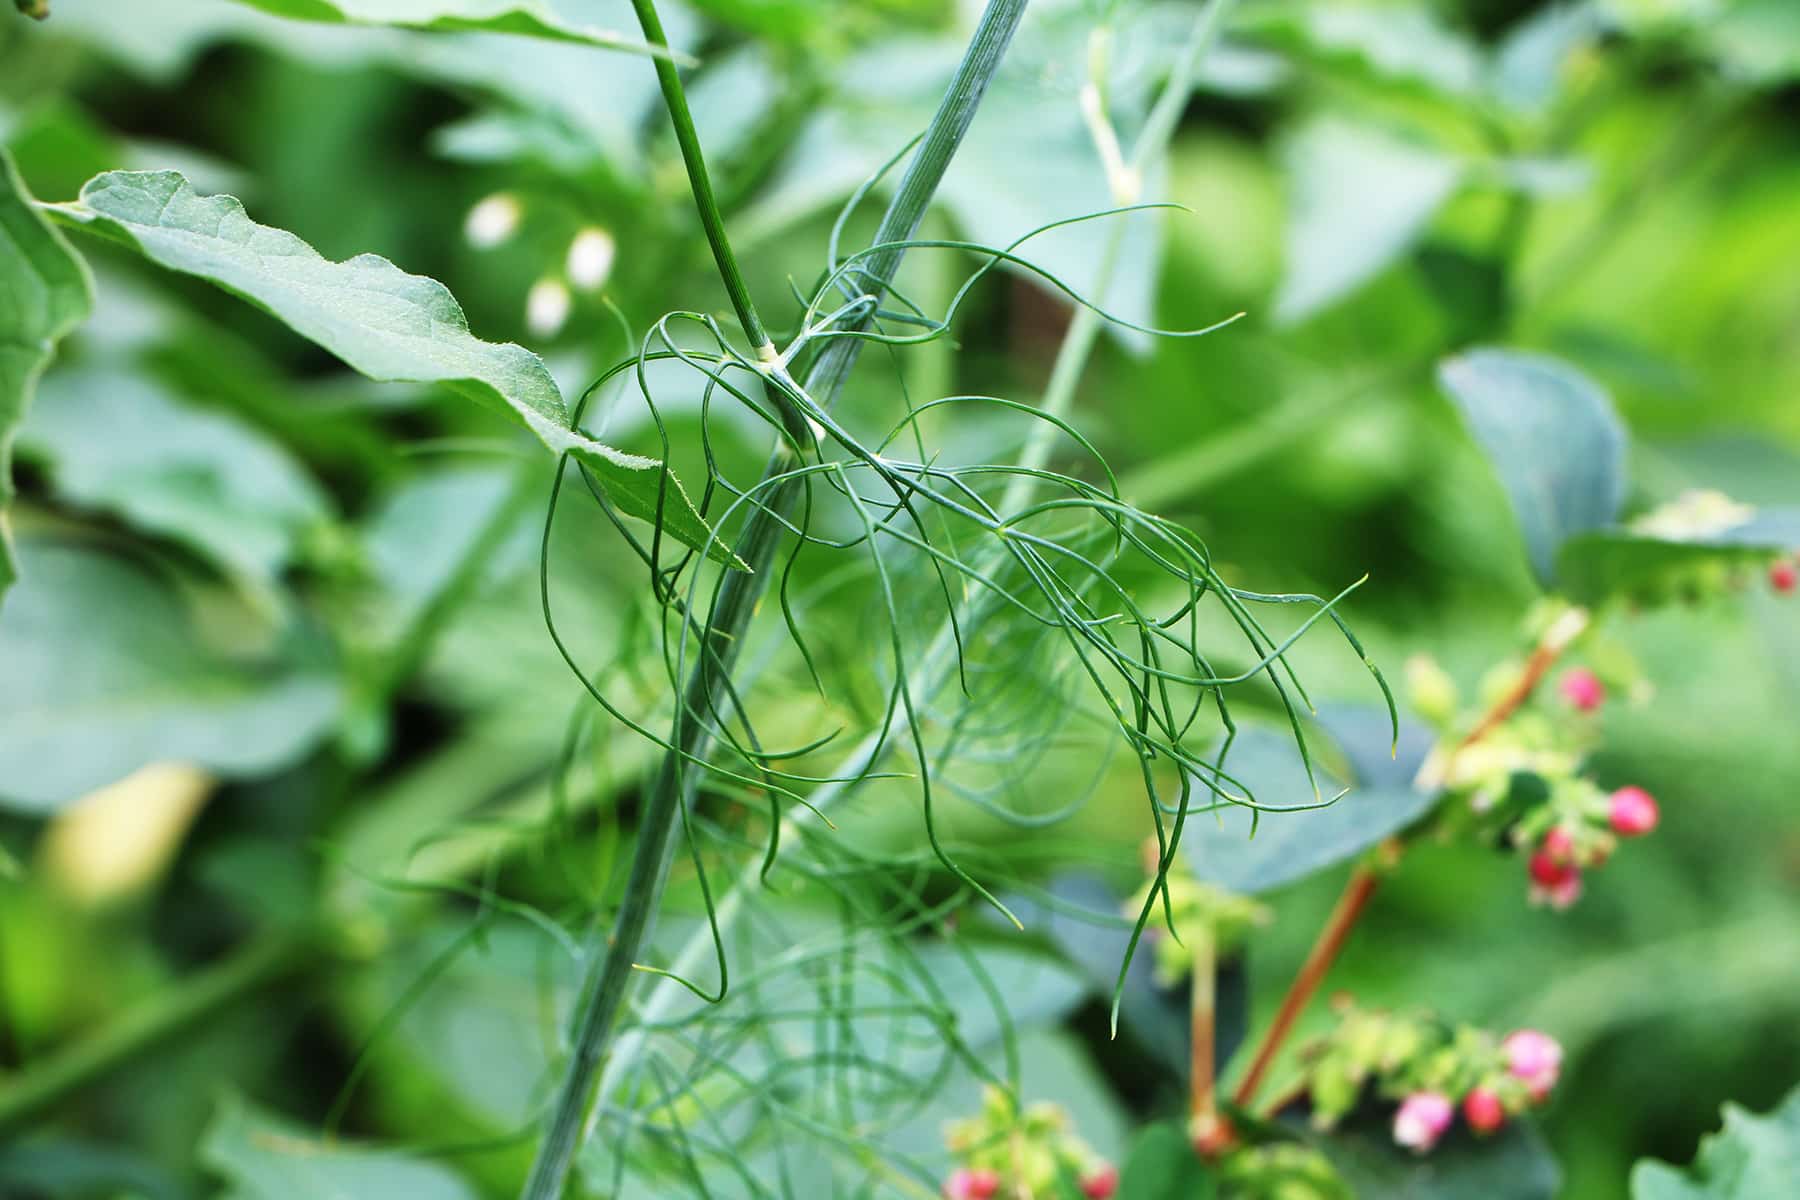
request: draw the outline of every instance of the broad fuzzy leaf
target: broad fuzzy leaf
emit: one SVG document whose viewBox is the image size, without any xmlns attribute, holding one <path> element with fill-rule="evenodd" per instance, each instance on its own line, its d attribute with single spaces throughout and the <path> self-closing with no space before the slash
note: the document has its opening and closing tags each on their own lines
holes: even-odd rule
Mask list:
<svg viewBox="0 0 1800 1200">
<path fill-rule="evenodd" d="M 553 452 L 571 455 L 592 470 L 618 510 L 652 522 L 660 517 L 666 534 L 723 562 L 732 558 L 692 506 L 680 484 L 657 460 L 624 453 L 572 431 L 561 394 L 541 359 L 520 345 L 488 343 L 472 336 L 460 305 L 442 283 L 406 272 L 374 254 L 332 263 L 291 233 L 254 223 L 233 196 L 200 196 L 179 172 L 107 172 L 88 182 L 76 203 L 44 206 L 56 216 L 130 247 L 166 268 L 204 278 L 258 305 L 362 374 L 380 381 L 440 383 L 509 412 Z"/>
<path fill-rule="evenodd" d="M 1555 580 L 1558 549 L 1572 536 L 1608 526 L 1616 519 L 1626 490 L 1626 434 L 1608 396 L 1600 386 L 1568 363 L 1552 357 L 1483 347 L 1444 361 L 1438 369 L 1439 383 L 1461 412 L 1475 440 L 1487 456 L 1512 505 L 1535 573 L 1547 586 Z"/>
<path fill-rule="evenodd" d="M 20 546 L 26 570 L 0 618 L 0 663 L 5 667 L 0 690 L 0 806 L 28 812 L 49 812 L 152 761 L 189 761 L 226 775 L 260 774 L 292 761 L 328 732 L 339 710 L 339 687 L 331 675 L 260 656 L 255 662 L 227 655 L 204 640 L 195 614 L 170 584 L 145 566 L 88 548 L 30 540 Z M 207 631 L 216 635 L 231 624 L 227 610 L 208 610 Z"/>
<path fill-rule="evenodd" d="M 1794 1090 L 1774 1111 L 1761 1116 L 1729 1103 L 1723 1107 L 1723 1130 L 1703 1140 L 1695 1161 L 1686 1171 L 1655 1161 L 1640 1161 L 1631 1173 L 1632 1200 L 1762 1200 L 1767 1197 L 1792 1196 L 1800 1185 L 1800 1090 Z"/>
<path fill-rule="evenodd" d="M 647 44 L 618 32 L 568 21 L 542 0 L 237 0 L 241 3 L 282 17 L 319 22 L 385 26 L 444 32 L 490 32 L 526 35 L 648 54 L 654 52 Z"/>
<path fill-rule="evenodd" d="M 14 493 L 11 478 L 11 449 L 16 430 L 25 417 L 36 383 L 49 361 L 56 342 L 84 319 L 92 307 L 92 286 L 84 263 L 34 208 L 9 154 L 0 148 L 0 596 L 17 576 L 6 509 Z"/>
<path fill-rule="evenodd" d="M 1463 165 L 1456 159 L 1373 128 L 1333 117 L 1313 121 L 1288 140 L 1283 149 L 1291 191 L 1285 250 L 1286 271 L 1275 299 L 1275 317 L 1282 323 L 1295 323 L 1334 303 L 1391 265 L 1411 248 L 1462 178 Z"/>
<path fill-rule="evenodd" d="M 370 1200 L 379 1197 L 404 1197 L 408 1200 L 476 1200 L 477 1191 L 446 1167 L 402 1152 L 338 1142 L 326 1143 L 288 1123 L 253 1109 L 239 1098 L 227 1096 L 205 1136 L 200 1153 L 207 1166 L 227 1180 L 230 1195 L 245 1200 Z"/>
</svg>

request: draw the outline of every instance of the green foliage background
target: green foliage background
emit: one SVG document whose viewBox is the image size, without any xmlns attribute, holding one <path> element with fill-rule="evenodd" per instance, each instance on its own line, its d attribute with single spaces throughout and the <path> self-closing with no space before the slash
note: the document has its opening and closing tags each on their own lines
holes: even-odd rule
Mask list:
<svg viewBox="0 0 1800 1200">
<path fill-rule="evenodd" d="M 267 1119 L 223 1089 L 316 1131 L 381 1016 L 494 886 L 550 910 L 584 901 L 620 848 L 611 818 L 542 836 L 549 777 L 576 691 L 543 634 L 532 571 L 539 495 L 513 483 L 524 453 L 502 418 L 419 386 L 370 384 L 236 300 L 80 236 L 97 278 L 95 315 L 59 352 L 19 442 L 21 587 L 0 603 L 0 723 L 57 702 L 59 776 L 0 728 L 0 843 L 18 867 L 0 887 L 0 1078 L 161 995 L 254 930 L 290 927 L 323 904 L 378 950 L 296 973 L 79 1093 L 48 1130 L 0 1152 L 16 1179 L 140 1178 L 139 1195 L 195 1195 L 226 1171 L 247 1196 L 304 1194 L 242 1159 L 231 1129 Z M 1564 356 L 1606 387 L 1629 426 L 1632 511 L 1703 485 L 1755 504 L 1800 503 L 1800 26 L 1782 0 L 1352 5 L 1243 4 L 1156 178 L 1183 211 L 1143 225 L 1107 306 L 1167 328 L 1247 318 L 1194 341 L 1106 340 L 1076 410 L 1138 504 L 1195 526 L 1237 585 L 1332 595 L 1367 572 L 1344 610 L 1379 664 L 1428 651 L 1468 683 L 1512 651 L 1538 585 L 1506 498 L 1433 375 L 1444 355 L 1491 341 Z M 337 260 L 368 251 L 449 285 L 479 336 L 537 349 L 568 396 L 625 350 L 615 313 L 581 293 L 561 333 L 528 330 L 524 297 L 585 224 L 609 229 L 619 250 L 604 296 L 637 329 L 668 309 L 724 310 L 643 58 L 548 40 L 295 24 L 221 0 L 56 0 L 47 24 L 0 20 L 0 135 L 32 196 L 66 202 L 99 170 L 172 166 Z M 1569 1047 L 1564 1083 L 1542 1122 L 1572 1198 L 1622 1197 L 1638 1157 L 1687 1162 L 1727 1099 L 1763 1113 L 1800 1079 L 1799 598 L 1775 596 L 1755 577 L 1746 588 L 1622 616 L 1608 632 L 1655 690 L 1607 709 L 1600 781 L 1645 785 L 1663 801 L 1663 828 L 1599 876 L 1567 915 L 1527 908 L 1518 861 L 1467 846 L 1424 846 L 1381 893 L 1330 983 L 1372 1004 L 1427 1004 L 1471 1022 L 1550 1029 Z M 702 57 L 694 107 L 755 292 L 769 304 L 817 269 L 831 206 L 930 114 L 929 66 L 955 50 L 953 5 L 934 1 L 715 0 L 669 11 L 674 40 Z M 541 952 L 510 927 L 432 997 L 428 1028 L 380 1035 L 343 1128 L 407 1146 L 501 1134 L 534 1085 L 500 1050 L 543 1038 Z M 1083 41 L 1051 21 L 1022 36 L 1029 89 L 986 110 L 945 194 L 936 229 L 996 241 L 1109 202 L 1070 99 Z M 175 747 L 230 775 L 154 883 L 99 908 L 72 900 L 46 849 L 45 811 Z M 1010 276 L 979 291 L 948 343 L 908 352 L 900 368 L 913 394 L 1040 392 L 1067 309 L 1044 289 Z M 630 644 L 642 576 L 595 522 L 563 533 L 556 586 L 594 663 Z M 1127 780 L 1107 778 L 1073 823 L 1031 838 L 959 812 L 956 836 L 1017 867 L 1087 848 L 1117 867 L 1144 831 Z M 1101 1145 L 1155 1105 L 1090 1004 L 1030 1058 L 1106 1099 L 1089 1120 Z M 1343 879 L 1340 866 L 1274 892 L 1278 918 L 1250 947 L 1251 1023 L 1265 1021 Z M 1073 2 L 1054 7 L 1073 28 L 1114 19 L 1121 112 L 1154 81 L 1159 7 Z M 522 1162 L 518 1146 L 448 1158 L 467 1178 L 423 1172 L 406 1195 L 508 1194 Z M 631 804 L 645 748 L 617 737 L 589 764 L 600 813 Z M 1302 659 L 1316 696 L 1368 700 L 1360 662 L 1320 637 Z M 470 206 L 503 189 L 525 204 L 519 233 L 492 250 L 462 236 Z M 772 698 L 770 727 L 794 744 L 827 731 L 831 714 L 799 688 Z M 870 805 L 845 827 L 874 846 L 908 847 L 919 837 L 913 812 Z M 383 877 L 436 853 L 474 896 L 411 895 Z M 1566 54 L 1505 59 L 1519 29 L 1571 23 Z M 556 0 L 567 19 L 629 30 L 625 5 Z M 859 613 L 822 613 L 822 640 L 855 663 Z M 950 427 L 950 445 L 1004 454 L 1003 432 L 976 421 Z M 914 294 L 945 297 L 962 268 L 913 262 Z M 699 476 L 693 417 L 676 406 L 674 464 Z M 1042 255 L 1078 278 L 1087 252 L 1080 230 Z M 83 687 L 129 659 L 142 689 Z M 615 440 L 644 453 L 655 440 L 622 412 Z M 749 436 L 722 448 L 741 468 L 762 452 Z M 74 536 L 104 560 L 33 546 Z M 445 595 L 416 648 L 405 633 Z M 373 847 L 362 874 L 330 864 Z"/>
</svg>

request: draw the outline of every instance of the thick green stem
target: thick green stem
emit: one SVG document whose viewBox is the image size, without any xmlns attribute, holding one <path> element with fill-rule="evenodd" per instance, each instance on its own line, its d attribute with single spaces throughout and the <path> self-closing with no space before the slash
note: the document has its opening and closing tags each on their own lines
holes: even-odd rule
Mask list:
<svg viewBox="0 0 1800 1200">
<path fill-rule="evenodd" d="M 586 1127 L 599 1071 L 666 882 L 680 816 L 692 800 L 701 774 L 689 764 L 706 756 L 713 738 L 704 715 L 723 711 L 729 673 L 765 583 L 774 551 L 800 488 L 792 481 L 769 490 L 767 500 L 752 513 L 733 549 L 752 570 L 725 574 L 675 717 L 671 743 L 641 817 L 636 850 L 623 902 L 609 937 L 590 946 L 588 975 L 580 992 L 572 1053 L 555 1096 L 546 1133 L 522 1192 L 524 1200 L 559 1200 Z M 878 297 L 892 279 L 904 253 L 896 244 L 913 236 L 1025 10 L 1026 0 L 990 0 L 958 71 L 879 226 L 875 243 L 889 247 L 869 259 L 864 290 Z M 710 192 L 677 78 L 659 62 L 658 71 L 684 148 L 699 205 L 729 290 L 742 287 L 724 235 Z M 807 372 L 804 387 L 819 403 L 829 405 L 843 384 L 861 351 L 861 338 L 835 339 Z M 635 0 L 647 35 L 655 42 L 661 35 L 649 0 Z M 765 481 L 790 469 L 793 459 L 779 446 L 765 471 Z M 746 296 L 739 316 L 755 316 Z M 745 322 L 753 343 L 759 331 Z"/>
<path fill-rule="evenodd" d="M 697 211 L 723 283 L 754 352 L 760 352 L 771 343 L 753 303 L 726 233 L 722 216 L 703 157 L 697 132 L 676 65 L 667 55 L 654 58 L 654 66 L 690 182 Z M 667 51 L 668 41 L 653 0 L 633 0 L 641 28 L 649 44 Z"/>
<path fill-rule="evenodd" d="M 173 1038 L 317 959 L 317 939 L 299 934 L 275 934 L 252 943 L 219 963 L 188 976 L 90 1037 L 56 1053 L 8 1080 L 0 1092 L 0 1142 L 42 1117 L 93 1082 L 138 1059 Z"/>
</svg>

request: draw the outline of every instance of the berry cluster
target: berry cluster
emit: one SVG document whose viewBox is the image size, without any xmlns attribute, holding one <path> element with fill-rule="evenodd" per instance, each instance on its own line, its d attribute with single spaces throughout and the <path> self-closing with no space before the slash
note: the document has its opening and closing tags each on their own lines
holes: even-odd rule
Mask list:
<svg viewBox="0 0 1800 1200">
<path fill-rule="evenodd" d="M 1465 803 L 1442 810 L 1443 828 L 1466 827 L 1476 836 L 1514 849 L 1525 857 L 1530 901 L 1563 911 L 1581 896 L 1584 872 L 1608 861 L 1620 839 L 1648 835 L 1660 821 L 1659 807 L 1648 791 L 1632 785 L 1607 792 L 1583 773 L 1583 761 L 1596 740 L 1598 715 L 1608 701 L 1609 689 L 1594 670 L 1581 665 L 1562 672 L 1548 701 L 1522 704 L 1472 744 L 1467 739 L 1468 720 L 1459 713 L 1455 683 L 1430 659 L 1416 659 L 1407 666 L 1415 705 L 1438 727 L 1443 737 L 1424 774 Z M 1516 687 L 1521 667 L 1506 664 L 1490 675 L 1482 690 L 1491 697 Z"/>
<path fill-rule="evenodd" d="M 1118 1171 L 1073 1132 L 1067 1113 L 1057 1105 L 1039 1102 L 1021 1110 L 1012 1094 L 992 1085 L 985 1089 L 980 1113 L 946 1126 L 946 1146 L 958 1164 L 944 1184 L 946 1200 L 991 1200 L 1003 1191 L 1021 1196 L 1056 1196 L 1059 1181 L 1072 1180 L 1087 1200 L 1110 1200 L 1118 1190 Z"/>
<path fill-rule="evenodd" d="M 1562 1049 L 1554 1039 L 1536 1030 L 1518 1030 L 1502 1038 L 1470 1026 L 1449 1027 L 1428 1016 L 1364 1010 L 1343 1005 L 1339 1028 L 1308 1050 L 1307 1086 L 1316 1126 L 1327 1130 L 1355 1108 L 1371 1083 L 1380 1097 L 1398 1101 L 1391 1125 L 1395 1143 L 1419 1155 L 1430 1151 L 1454 1123 L 1459 1109 L 1468 1128 L 1477 1135 L 1493 1134 L 1515 1115 L 1548 1099 L 1560 1073 Z"/>
</svg>

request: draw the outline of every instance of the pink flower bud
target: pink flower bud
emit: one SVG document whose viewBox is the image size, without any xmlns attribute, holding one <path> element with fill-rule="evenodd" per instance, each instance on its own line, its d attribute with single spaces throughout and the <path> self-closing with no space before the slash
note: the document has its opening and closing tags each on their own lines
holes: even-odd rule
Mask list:
<svg viewBox="0 0 1800 1200">
<path fill-rule="evenodd" d="M 1510 1074 L 1523 1082 L 1534 1101 L 1542 1102 L 1557 1082 L 1563 1057 L 1562 1047 L 1555 1039 L 1539 1031 L 1526 1029 L 1509 1034 L 1502 1043 L 1502 1050 L 1506 1057 Z"/>
<path fill-rule="evenodd" d="M 958 1168 L 950 1176 L 944 1187 L 944 1194 L 947 1200 L 991 1200 L 999 1192 L 1000 1182 L 997 1172 L 987 1168 Z"/>
<path fill-rule="evenodd" d="M 1609 821 L 1614 831 L 1624 837 L 1642 836 L 1654 830 L 1659 820 L 1659 808 L 1653 797 L 1641 787 L 1627 786 L 1612 793 L 1609 804 Z"/>
<path fill-rule="evenodd" d="M 1600 708 L 1606 697 L 1605 687 L 1592 671 L 1582 666 L 1565 671 L 1559 682 L 1559 691 L 1564 700 L 1572 707 L 1582 712 L 1592 712 Z"/>
<path fill-rule="evenodd" d="M 1771 564 L 1768 577 L 1771 587 L 1777 592 L 1783 594 L 1793 593 L 1800 584 L 1800 568 L 1793 559 L 1783 558 Z"/>
<path fill-rule="evenodd" d="M 1397 1144 L 1420 1155 L 1429 1151 L 1452 1123 L 1455 1109 L 1449 1098 L 1438 1092 L 1415 1092 L 1404 1099 L 1396 1113 L 1393 1126 L 1393 1137 Z"/>
<path fill-rule="evenodd" d="M 1573 863 L 1575 858 L 1573 836 L 1566 827 L 1558 825 L 1552 828 L 1545 834 L 1541 848 L 1544 855 L 1554 864 L 1565 865 Z"/>
<path fill-rule="evenodd" d="M 1471 1129 L 1480 1134 L 1487 1134 L 1499 1129 L 1505 1123 L 1507 1115 L 1499 1096 L 1491 1089 L 1484 1087 L 1476 1087 L 1465 1096 L 1462 1107 L 1465 1120 Z"/>
<path fill-rule="evenodd" d="M 1082 1194 L 1090 1200 L 1110 1200 L 1117 1192 L 1119 1177 L 1116 1167 L 1109 1163 L 1102 1163 L 1082 1177 L 1080 1184 Z"/>
</svg>

